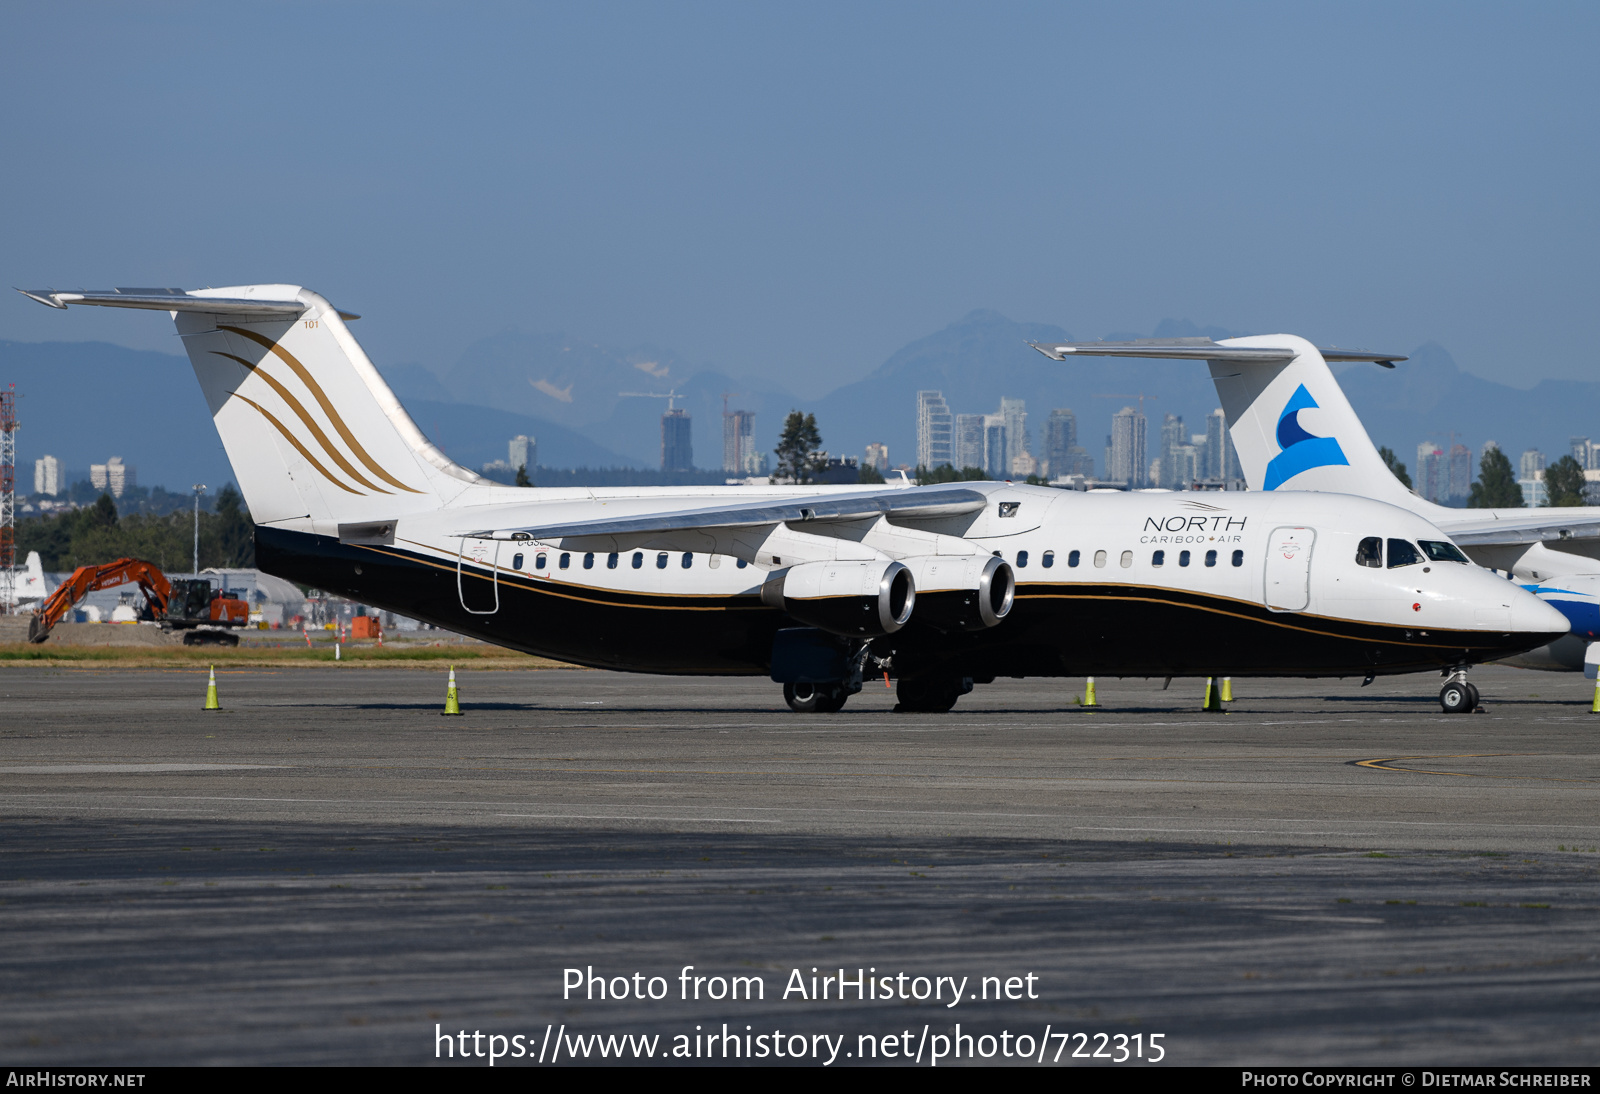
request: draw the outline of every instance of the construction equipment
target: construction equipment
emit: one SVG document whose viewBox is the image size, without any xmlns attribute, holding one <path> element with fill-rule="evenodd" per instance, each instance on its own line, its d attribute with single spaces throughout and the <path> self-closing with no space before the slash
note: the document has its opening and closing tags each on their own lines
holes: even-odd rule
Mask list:
<svg viewBox="0 0 1600 1094">
<path fill-rule="evenodd" d="M 247 601 L 228 596 L 205 579 L 169 580 L 156 565 L 135 558 L 124 558 L 104 565 L 79 567 L 35 612 L 29 627 L 29 642 L 44 643 L 53 627 L 90 592 L 127 583 L 137 583 L 146 600 L 144 617 L 159 623 L 164 631 L 183 631 L 184 645 L 215 644 L 237 646 L 239 637 L 229 630 L 247 626 L 249 613 Z"/>
</svg>

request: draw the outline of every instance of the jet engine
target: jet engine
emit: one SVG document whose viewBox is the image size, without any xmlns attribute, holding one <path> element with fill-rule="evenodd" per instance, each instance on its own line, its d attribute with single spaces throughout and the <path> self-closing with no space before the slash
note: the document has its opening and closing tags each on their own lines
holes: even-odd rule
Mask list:
<svg viewBox="0 0 1600 1094">
<path fill-rule="evenodd" d="M 771 577 L 762 587 L 763 602 L 782 609 L 797 620 L 832 633 L 853 636 L 880 636 L 898 631 L 911 617 L 917 594 L 910 569 L 897 561 L 868 561 L 818 562 L 798 564 Z"/>
<path fill-rule="evenodd" d="M 1011 610 L 1015 592 L 1015 576 L 1011 565 L 994 554 L 968 556 L 928 556 L 906 559 L 918 589 L 917 622 L 947 631 L 974 631 L 996 626 Z"/>
</svg>

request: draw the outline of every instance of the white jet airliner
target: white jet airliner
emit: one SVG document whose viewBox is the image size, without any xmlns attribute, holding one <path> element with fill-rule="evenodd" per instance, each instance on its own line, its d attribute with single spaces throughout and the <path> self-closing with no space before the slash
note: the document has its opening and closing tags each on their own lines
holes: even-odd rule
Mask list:
<svg viewBox="0 0 1600 1094">
<path fill-rule="evenodd" d="M 1465 666 L 1543 645 L 1568 628 L 1561 614 L 1518 587 L 1472 565 L 1428 520 L 1392 504 L 1322 493 L 1090 494 L 995 482 L 938 486 L 532 489 L 496 485 L 455 464 L 422 435 L 349 332 L 348 315 L 299 286 L 258 285 L 202 290 L 30 291 L 27 296 L 57 308 L 80 303 L 172 312 L 255 524 L 257 564 L 265 571 L 523 651 L 592 666 L 652 673 L 770 675 L 797 711 L 837 711 L 867 676 L 895 675 L 901 709 L 945 712 L 973 685 L 1004 676 L 1362 676 Z M 1457 686 L 1446 707 L 1471 710 L 1475 697 Z"/>
<path fill-rule="evenodd" d="M 1328 367 L 1327 361 L 1371 361 L 1391 367 L 1407 358 L 1319 347 L 1292 335 L 1270 335 L 1214 341 L 1204 338 L 1107 343 L 1033 344 L 1036 349 L 1059 361 L 1073 355 L 1195 359 L 1208 361 L 1246 482 L 1251 491 L 1328 491 L 1376 499 L 1413 511 L 1442 531 L 1480 565 L 1507 573 L 1564 614 L 1568 632 L 1546 647 L 1504 660 L 1527 667 L 1560 670 L 1585 669 L 1586 649 L 1600 637 L 1600 507 L 1455 509 L 1430 502 L 1404 487 L 1389 470 Z"/>
</svg>

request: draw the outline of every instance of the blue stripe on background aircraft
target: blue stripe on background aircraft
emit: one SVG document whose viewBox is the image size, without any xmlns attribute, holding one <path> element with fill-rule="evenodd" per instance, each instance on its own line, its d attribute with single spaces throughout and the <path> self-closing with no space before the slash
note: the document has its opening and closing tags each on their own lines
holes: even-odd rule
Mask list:
<svg viewBox="0 0 1600 1094">
<path fill-rule="evenodd" d="M 897 677 L 900 710 L 945 712 L 974 685 L 1003 676 L 1363 676 L 1436 669 L 1455 675 L 1440 696 L 1447 710 L 1471 710 L 1477 697 L 1462 675 L 1468 665 L 1543 646 L 1568 629 L 1566 619 L 1535 596 L 1470 564 L 1445 534 L 1411 508 L 1350 496 L 1286 490 L 1218 495 L 1083 493 L 997 482 L 937 486 L 530 489 L 497 485 L 455 464 L 422 435 L 349 332 L 350 316 L 298 285 L 255 285 L 201 290 L 27 291 L 39 303 L 144 308 L 172 313 L 256 527 L 257 563 L 264 571 L 515 649 L 596 667 L 656 673 L 771 676 L 798 712 L 836 712 L 869 674 Z"/>
<path fill-rule="evenodd" d="M 1571 671 L 1586 668 L 1586 650 L 1600 635 L 1600 507 L 1455 509 L 1428 502 L 1402 485 L 1388 469 L 1327 365 L 1328 361 L 1372 361 L 1392 367 L 1403 358 L 1319 348 L 1298 336 L 1272 335 L 1213 341 L 1207 338 L 1106 343 L 1033 344 L 1036 349 L 1059 361 L 1074 355 L 1207 360 L 1249 490 L 1334 492 L 1379 500 L 1413 512 L 1444 532 L 1479 565 L 1503 572 L 1563 613 L 1568 623 L 1567 633 L 1546 647 L 1504 660 L 1526 667 Z"/>
</svg>

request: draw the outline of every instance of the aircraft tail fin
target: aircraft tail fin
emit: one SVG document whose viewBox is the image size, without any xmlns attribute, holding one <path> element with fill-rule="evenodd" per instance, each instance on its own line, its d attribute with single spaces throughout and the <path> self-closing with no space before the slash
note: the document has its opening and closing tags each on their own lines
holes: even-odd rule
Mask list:
<svg viewBox="0 0 1600 1094">
<path fill-rule="evenodd" d="M 482 479 L 451 461 L 423 436 L 345 325 L 358 316 L 341 313 L 316 292 L 290 285 L 255 285 L 185 292 L 177 289 L 121 289 L 109 292 L 28 291 L 25 295 L 53 307 L 81 304 L 166 310 L 173 315 L 252 517 L 257 523 L 337 535 L 338 524 L 386 520 L 442 506 Z"/>
<path fill-rule="evenodd" d="M 1389 470 L 1326 363 L 1330 360 L 1375 362 L 1391 367 L 1405 356 L 1344 349 L 1320 349 L 1305 339 L 1284 334 L 1238 338 L 1215 342 L 1209 339 L 1152 340 L 1126 343 L 1035 344 L 1035 348 L 1059 361 L 1070 355 L 1161 357 L 1207 361 L 1248 487 L 1253 490 L 1310 490 L 1345 493 L 1373 498 L 1418 511 L 1429 505 L 1405 488 Z"/>
</svg>

